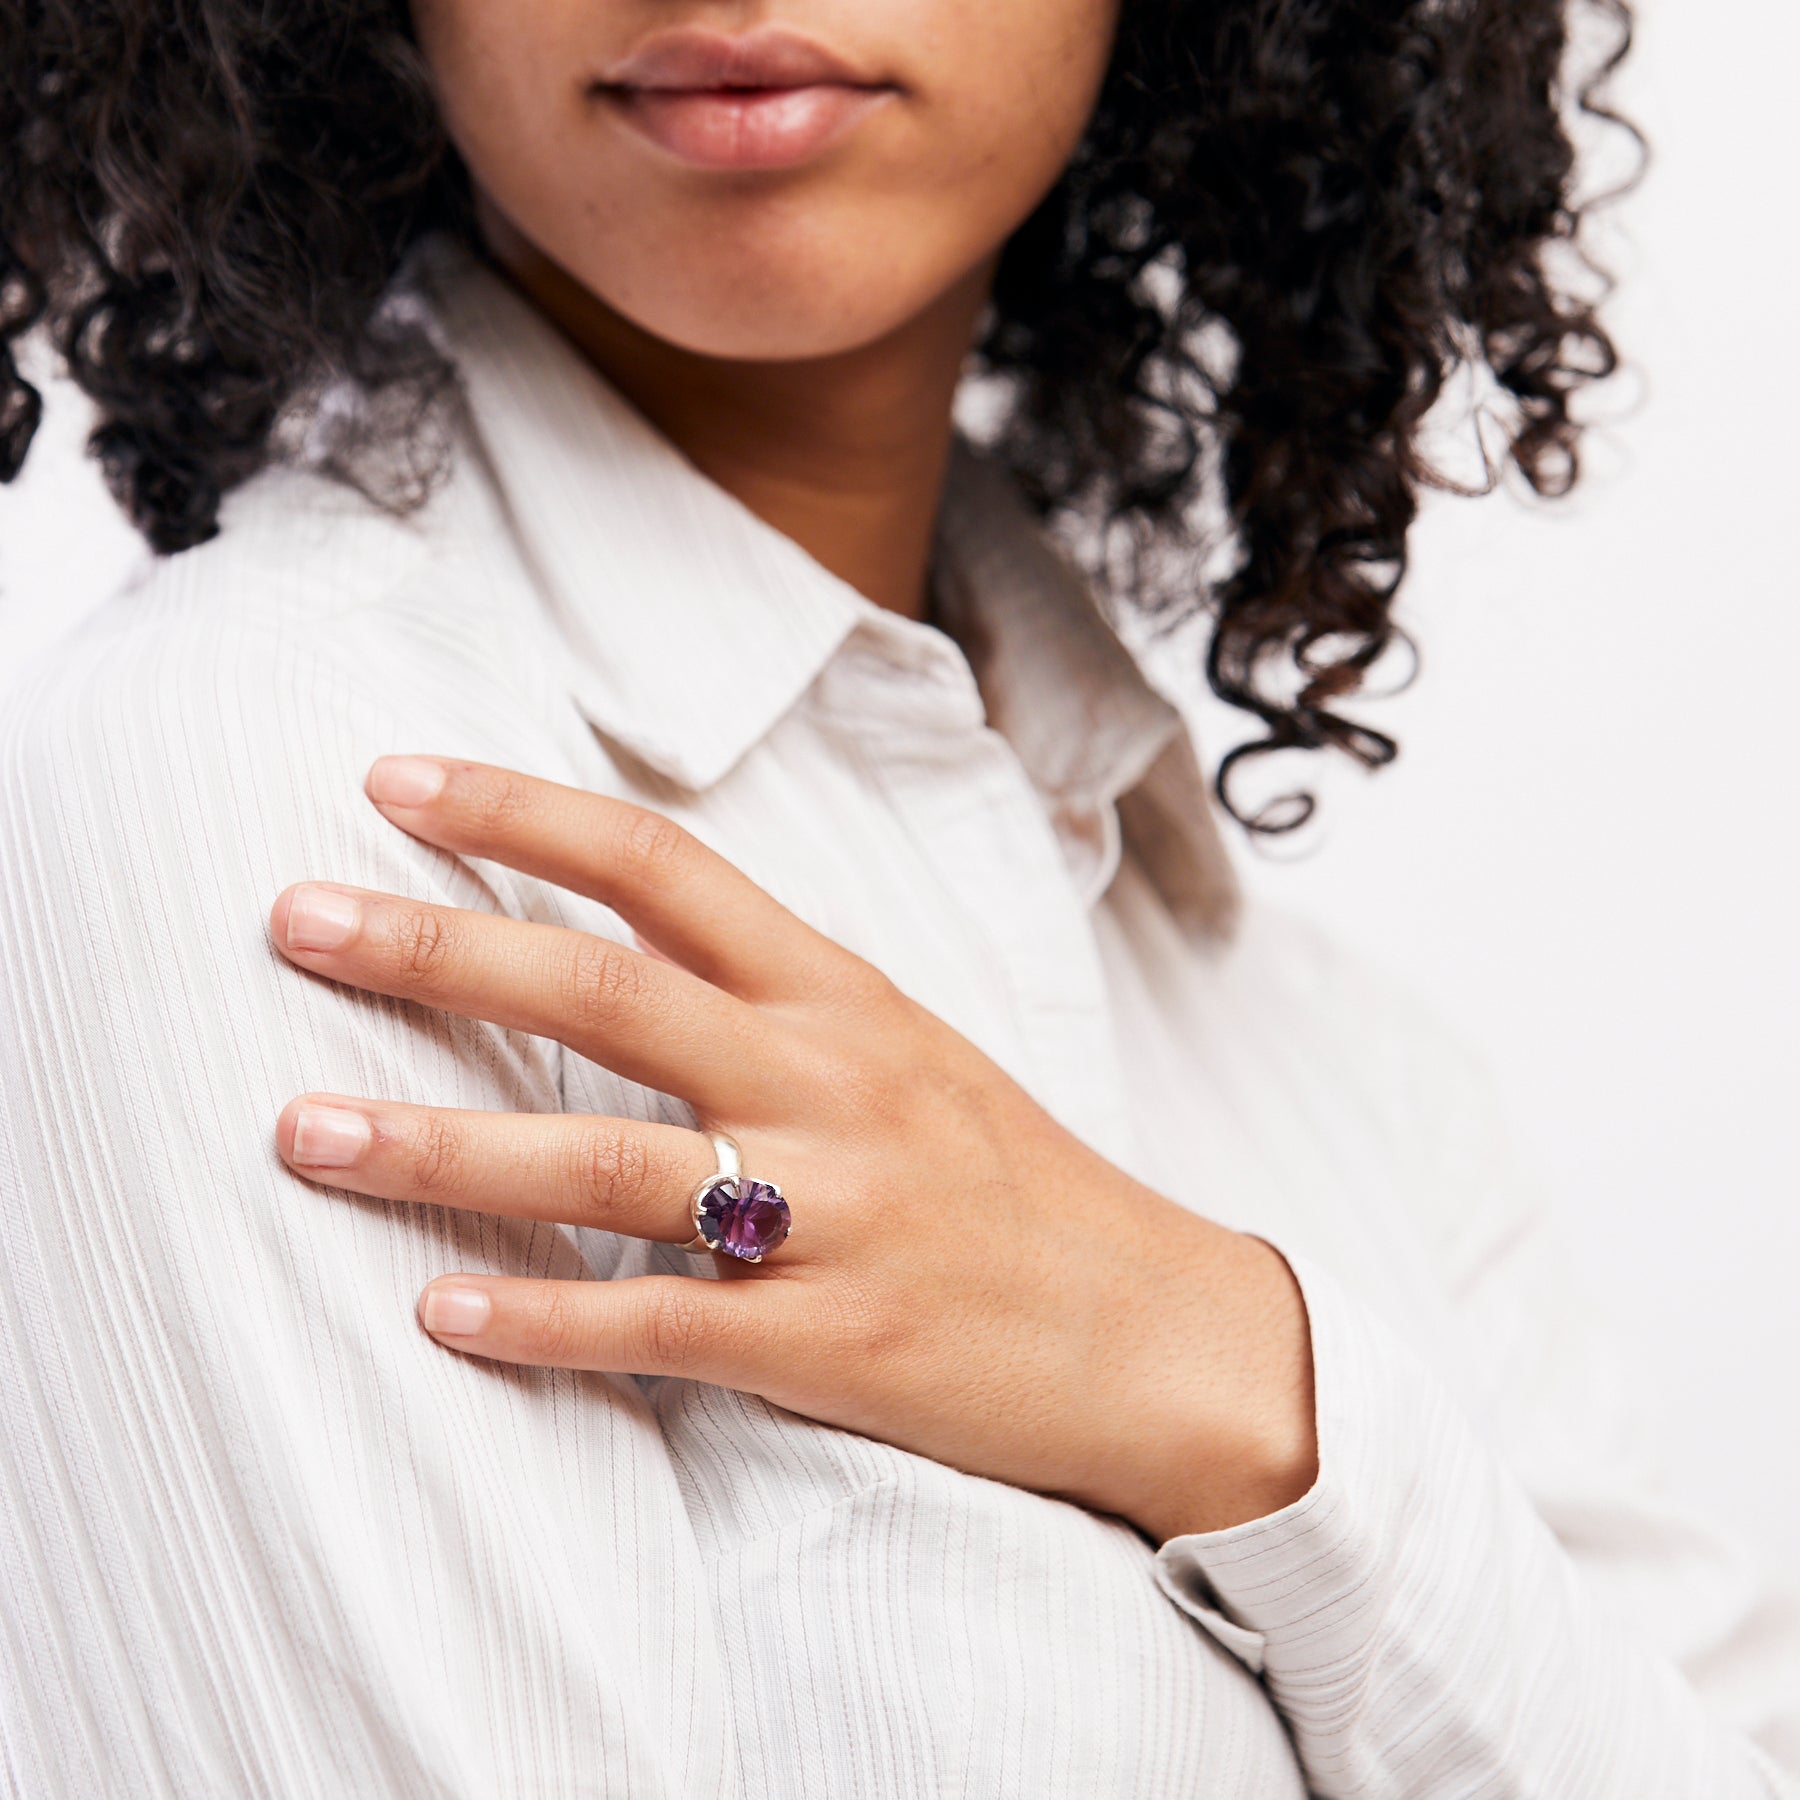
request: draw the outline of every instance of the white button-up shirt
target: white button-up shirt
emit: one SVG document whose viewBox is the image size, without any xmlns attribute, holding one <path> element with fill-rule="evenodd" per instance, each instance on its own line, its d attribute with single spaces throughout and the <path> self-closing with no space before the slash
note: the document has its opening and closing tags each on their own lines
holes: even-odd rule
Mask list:
<svg viewBox="0 0 1800 1800">
<path fill-rule="evenodd" d="M 698 473 L 499 278 L 448 247 L 419 261 L 465 386 L 443 479 L 423 511 L 393 517 L 319 474 L 276 468 L 231 495 L 217 540 L 161 563 L 6 683 L 0 751 L 0 1770 L 26 1800 L 116 1797 L 809 1796 L 1549 1796 L 1556 1800 L 1743 1800 L 1781 1791 L 1775 1760 L 1800 1765 L 1795 1621 L 1645 1489 L 1610 1366 L 1492 1127 L 1480 1080 L 1411 1006 L 1288 922 L 1240 909 L 1189 737 L 997 469 L 958 447 L 933 567 L 941 628 L 880 610 Z M 289 966 L 267 940 L 267 907 L 285 883 L 318 876 L 625 937 L 598 903 L 408 838 L 362 798 L 367 763 L 406 750 L 465 756 L 640 800 L 670 813 L 970 1037 L 1092 1146 L 1165 1194 L 1279 1245 L 1301 1276 L 1313 1328 L 1322 1469 L 1314 1491 L 1275 1517 L 1154 1547 L 1126 1525 L 700 1384 L 501 1366 L 444 1352 L 414 1322 L 419 1286 L 451 1269 L 587 1278 L 694 1266 L 676 1250 L 586 1230 L 350 1197 L 294 1177 L 271 1144 L 280 1106 L 309 1088 L 460 1106 L 691 1120 L 688 1110 L 548 1041 L 338 986 Z"/>
</svg>

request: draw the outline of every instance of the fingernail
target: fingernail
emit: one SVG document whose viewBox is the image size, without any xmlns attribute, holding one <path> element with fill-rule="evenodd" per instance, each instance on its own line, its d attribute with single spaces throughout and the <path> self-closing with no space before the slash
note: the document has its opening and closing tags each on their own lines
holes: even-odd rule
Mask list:
<svg viewBox="0 0 1800 1800">
<path fill-rule="evenodd" d="M 360 1161 L 372 1142 L 372 1127 L 365 1115 L 347 1109 L 305 1104 L 296 1112 L 293 1135 L 293 1161 L 312 1166 L 326 1168 L 348 1168 Z"/>
<path fill-rule="evenodd" d="M 425 1328 L 435 1336 L 470 1336 L 478 1334 L 486 1325 L 492 1313 L 492 1301 L 484 1290 L 470 1287 L 437 1285 L 423 1291 L 420 1306 L 420 1318 Z"/>
<path fill-rule="evenodd" d="M 443 764 L 431 759 L 408 756 L 384 756 L 376 760 L 369 769 L 366 781 L 366 792 L 376 802 L 408 808 L 425 805 L 436 799 L 444 787 L 447 773 Z"/>
<path fill-rule="evenodd" d="M 350 940 L 359 926 L 362 910 L 360 902 L 353 897 L 312 885 L 303 885 L 291 895 L 287 920 L 287 944 L 290 949 L 309 951 L 326 951 L 340 948 Z"/>
</svg>

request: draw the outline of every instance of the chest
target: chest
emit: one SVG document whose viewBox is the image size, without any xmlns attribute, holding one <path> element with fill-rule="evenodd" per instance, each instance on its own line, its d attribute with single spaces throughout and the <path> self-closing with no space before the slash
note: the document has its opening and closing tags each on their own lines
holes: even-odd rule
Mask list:
<svg viewBox="0 0 1800 1800">
<path fill-rule="evenodd" d="M 1309 1013 L 1304 988 L 1182 938 L 1129 862 L 1097 906 L 1083 890 L 1084 857 L 998 734 L 980 727 L 881 745 L 802 716 L 704 796 L 687 795 L 610 757 L 577 774 L 674 815 L 811 923 L 867 957 L 1006 1068 L 1049 1110 L 1111 1158 L 1191 1207 L 1352 1266 L 1409 1307 L 1430 1276 L 1389 1201 L 1406 1163 L 1389 1112 L 1349 1079 L 1335 1028 Z M 1124 1525 L 817 1424 L 747 1396 L 686 1382 L 646 1385 L 704 1567 L 748 1790 L 773 1790 L 804 1768 L 806 1792 L 893 1791 L 899 1769 L 917 1792 L 1296 1793 L 1302 1788 L 1281 1726 L 1256 1681 L 1157 1591 L 1150 1548 Z M 678 1101 L 629 1089 L 605 1071 L 570 1055 L 562 1084 L 569 1109 L 687 1119 Z M 583 1254 L 600 1277 L 683 1267 L 677 1252 L 582 1232 Z M 620 932 L 597 907 L 573 901 L 567 923 Z M 804 1703 L 771 1711 L 757 1700 L 773 1678 Z"/>
</svg>

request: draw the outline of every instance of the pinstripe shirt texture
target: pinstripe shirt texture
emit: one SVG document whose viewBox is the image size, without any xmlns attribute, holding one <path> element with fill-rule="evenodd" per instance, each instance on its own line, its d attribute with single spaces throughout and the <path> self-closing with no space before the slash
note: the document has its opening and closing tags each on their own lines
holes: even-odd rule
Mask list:
<svg viewBox="0 0 1800 1800">
<path fill-rule="evenodd" d="M 395 517 L 305 466 L 274 467 L 232 494 L 213 542 L 152 564 L 0 690 L 0 1786 L 25 1800 L 921 1797 L 1538 1796 L 1548 1800 L 1752 1800 L 1800 1763 L 1796 1619 L 1655 1495 L 1629 1395 L 1495 1129 L 1479 1075 L 1408 1002 L 1278 915 L 1240 906 L 1188 733 L 996 468 L 958 444 L 934 563 L 939 625 L 892 616 L 852 591 L 689 466 L 501 279 L 450 249 L 420 265 L 462 382 L 448 472 L 423 510 Z M 448 1269 L 591 1279 L 691 1265 L 670 1248 L 573 1228 L 354 1198 L 293 1177 L 271 1142 L 280 1106 L 308 1088 L 455 1106 L 693 1120 L 687 1110 L 545 1040 L 336 986 L 287 964 L 267 941 L 266 911 L 285 883 L 317 876 L 626 937 L 598 903 L 407 838 L 362 799 L 367 763 L 406 750 L 465 756 L 640 800 L 670 813 L 970 1037 L 1101 1153 L 1185 1204 L 1275 1242 L 1301 1277 L 1313 1329 L 1322 1459 L 1317 1487 L 1285 1512 L 1220 1533 L 1150 1544 L 1125 1525 L 699 1384 L 490 1365 L 444 1352 L 413 1321 L 418 1287 Z"/>
</svg>

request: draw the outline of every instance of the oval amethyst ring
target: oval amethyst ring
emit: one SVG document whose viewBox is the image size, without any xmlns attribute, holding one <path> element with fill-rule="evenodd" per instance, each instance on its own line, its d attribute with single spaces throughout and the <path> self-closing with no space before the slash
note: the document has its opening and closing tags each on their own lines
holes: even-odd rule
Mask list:
<svg viewBox="0 0 1800 1800">
<path fill-rule="evenodd" d="M 722 1132 L 707 1132 L 718 1161 L 718 1169 L 698 1186 L 691 1206 L 696 1235 L 680 1247 L 692 1253 L 717 1252 L 743 1261 L 758 1262 L 787 1239 L 792 1229 L 790 1209 L 778 1186 L 743 1175 L 738 1147 L 734 1139 Z"/>
</svg>

